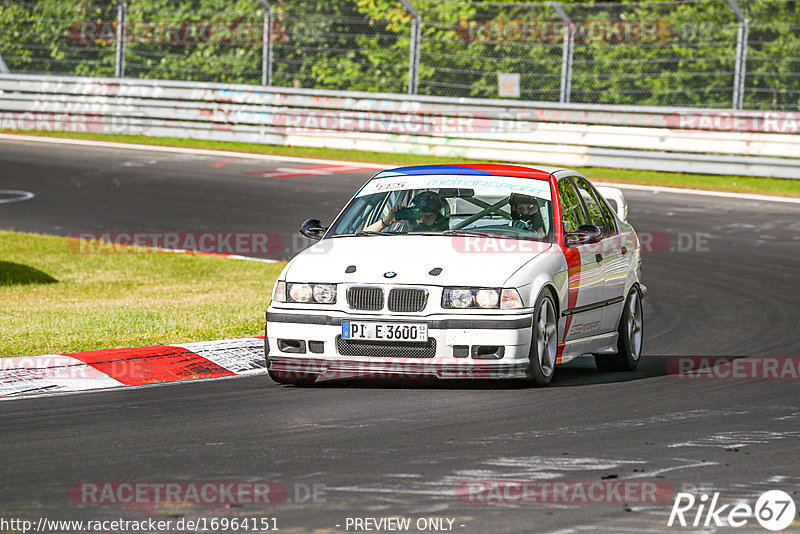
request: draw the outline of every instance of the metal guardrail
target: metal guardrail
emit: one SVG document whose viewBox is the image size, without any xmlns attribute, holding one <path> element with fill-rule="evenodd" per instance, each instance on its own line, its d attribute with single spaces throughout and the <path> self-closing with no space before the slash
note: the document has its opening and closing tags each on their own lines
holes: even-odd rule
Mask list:
<svg viewBox="0 0 800 534">
<path fill-rule="evenodd" d="M 321 147 L 583 167 L 594 166 L 649 170 L 800 178 L 800 113 L 767 112 L 544 103 L 489 99 L 472 99 L 275 88 L 190 82 L 11 75 L 0 75 L 0 128 L 24 131 L 57 130 L 202 139 L 312 147 Z"/>
</svg>

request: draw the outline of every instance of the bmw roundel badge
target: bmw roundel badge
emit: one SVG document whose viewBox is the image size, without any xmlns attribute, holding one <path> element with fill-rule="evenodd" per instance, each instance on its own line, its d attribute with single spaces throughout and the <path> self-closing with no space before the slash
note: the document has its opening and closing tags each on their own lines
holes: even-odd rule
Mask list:
<svg viewBox="0 0 800 534">
<path fill-rule="evenodd" d="M 396 272 L 390 271 L 383 274 L 385 275 L 382 275 L 386 278 L 394 278 L 397 274 Z"/>
</svg>

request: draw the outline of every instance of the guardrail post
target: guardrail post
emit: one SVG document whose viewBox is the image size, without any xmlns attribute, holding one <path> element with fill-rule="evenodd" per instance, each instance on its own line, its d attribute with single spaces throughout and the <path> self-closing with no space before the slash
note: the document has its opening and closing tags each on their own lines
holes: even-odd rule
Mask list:
<svg viewBox="0 0 800 534">
<path fill-rule="evenodd" d="M 3 59 L 2 55 L 0 55 L 0 73 L 7 74 L 11 73 L 10 72 L 8 68 Z"/>
<path fill-rule="evenodd" d="M 570 99 L 573 57 L 574 39 L 574 24 L 560 3 L 554 1 L 548 3 L 558 16 L 565 26 L 562 51 L 562 66 L 560 92 L 559 103 L 569 103 Z"/>
<path fill-rule="evenodd" d="M 733 94 L 733 104 L 732 108 L 735 110 L 742 109 L 745 89 L 747 46 L 749 30 L 749 21 L 744 12 L 738 4 L 736 0 L 725 0 L 731 10 L 735 15 L 739 23 L 737 34 L 737 44 L 735 66 Z"/>
<path fill-rule="evenodd" d="M 261 82 L 262 86 L 272 86 L 273 56 L 273 28 L 274 12 L 267 0 L 259 0 L 264 10 L 262 38 L 262 78 Z"/>
<path fill-rule="evenodd" d="M 125 75 L 125 45 L 126 35 L 125 30 L 127 15 L 127 0 L 118 0 L 116 36 L 115 78 L 123 78 Z"/>
<path fill-rule="evenodd" d="M 421 38 L 421 17 L 409 0 L 400 0 L 407 13 L 412 17 L 412 23 L 410 39 L 409 62 L 408 87 L 408 95 L 416 95 L 418 91 L 419 63 Z"/>
</svg>

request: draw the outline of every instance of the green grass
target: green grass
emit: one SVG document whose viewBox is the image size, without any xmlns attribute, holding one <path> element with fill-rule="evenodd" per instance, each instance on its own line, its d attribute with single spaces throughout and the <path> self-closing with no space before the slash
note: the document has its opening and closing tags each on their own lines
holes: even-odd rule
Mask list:
<svg viewBox="0 0 800 534">
<path fill-rule="evenodd" d="M 264 317 L 273 285 L 283 265 L 235 260 L 203 255 L 156 252 L 122 246 L 113 252 L 95 254 L 79 253 L 78 239 L 0 231 L 0 356 L 25 356 L 120 347 L 131 347 L 263 335 Z"/>
<path fill-rule="evenodd" d="M 166 146 L 234 151 L 239 152 L 338 160 L 396 165 L 447 163 L 463 163 L 463 159 L 416 155 L 359 151 L 336 149 L 295 147 L 172 138 L 61 132 L 21 132 L 3 131 L 7 133 L 23 133 L 27 135 L 35 135 Z M 711 175 L 587 167 L 575 168 L 594 181 L 609 181 L 624 183 L 746 193 L 752 193 L 793 197 L 800 197 L 800 180 L 723 175 Z"/>
</svg>

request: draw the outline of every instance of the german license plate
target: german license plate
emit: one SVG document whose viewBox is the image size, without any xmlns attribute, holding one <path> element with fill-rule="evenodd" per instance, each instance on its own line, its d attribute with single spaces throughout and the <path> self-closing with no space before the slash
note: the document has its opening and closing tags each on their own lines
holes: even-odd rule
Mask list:
<svg viewBox="0 0 800 534">
<path fill-rule="evenodd" d="M 421 323 L 405 323 L 371 322 L 342 321 L 342 338 L 347 339 L 373 341 L 391 341 L 424 342 L 428 341 L 427 324 Z"/>
</svg>

